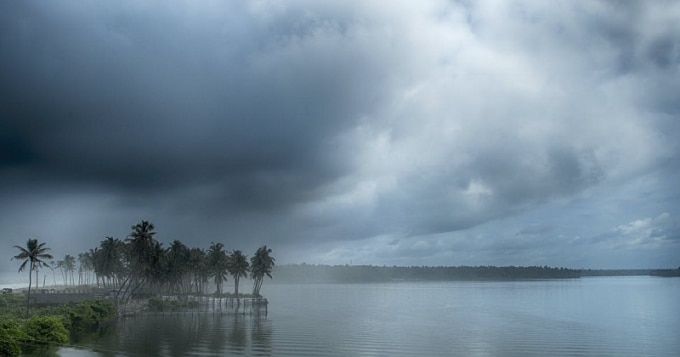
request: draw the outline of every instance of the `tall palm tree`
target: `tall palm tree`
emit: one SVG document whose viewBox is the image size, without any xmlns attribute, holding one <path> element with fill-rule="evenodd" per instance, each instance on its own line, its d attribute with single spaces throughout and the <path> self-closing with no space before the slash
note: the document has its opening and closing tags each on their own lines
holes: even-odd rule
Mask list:
<svg viewBox="0 0 680 357">
<path fill-rule="evenodd" d="M 72 256 L 67 254 L 64 258 L 64 268 L 69 274 L 70 272 L 70 277 L 71 285 L 75 285 L 75 283 L 73 273 L 76 269 L 76 261 L 75 257 Z"/>
<path fill-rule="evenodd" d="M 154 239 L 155 232 L 155 228 L 153 224 L 143 220 L 139 223 L 131 227 L 132 231 L 126 240 L 129 255 L 130 272 L 126 279 L 121 286 L 118 293 L 119 297 L 129 300 L 134 292 L 145 285 L 154 276 L 156 265 L 160 260 L 158 253 L 163 250 L 160 247 L 160 243 Z"/>
<path fill-rule="evenodd" d="M 194 247 L 190 249 L 189 254 L 189 268 L 192 274 L 192 280 L 190 284 L 189 290 L 191 291 L 191 285 L 195 285 L 195 292 L 201 294 L 205 293 L 204 286 L 208 279 L 209 273 L 207 258 L 207 256 L 204 250 L 199 248 Z"/>
<path fill-rule="evenodd" d="M 62 275 L 62 281 L 63 285 L 68 285 L 68 279 L 67 272 L 65 269 L 66 266 L 64 261 L 62 260 L 60 260 L 56 262 L 56 269 L 57 267 L 60 271 Z"/>
<path fill-rule="evenodd" d="M 227 263 L 227 269 L 229 273 L 233 276 L 234 280 L 234 289 L 236 297 L 238 302 L 240 302 L 239 297 L 239 281 L 241 277 L 246 277 L 249 270 L 249 264 L 246 256 L 239 250 L 235 250 L 228 256 Z"/>
<path fill-rule="evenodd" d="M 38 243 L 38 239 L 28 239 L 25 248 L 17 245 L 13 246 L 18 249 L 19 249 L 20 253 L 11 259 L 24 259 L 19 268 L 19 272 L 23 271 L 29 264 L 29 285 L 27 299 L 27 305 L 26 315 L 29 316 L 30 304 L 30 298 L 32 282 L 32 274 L 34 270 L 36 273 L 36 281 L 38 278 L 38 269 L 41 267 L 50 265 L 43 259 L 53 259 L 53 256 L 47 252 L 50 248 L 45 247 L 46 243 Z"/>
<path fill-rule="evenodd" d="M 253 296 L 258 297 L 260 296 L 260 291 L 263 281 L 265 275 L 271 279 L 272 278 L 271 274 L 275 259 L 270 256 L 271 250 L 265 245 L 259 248 L 258 248 L 255 254 L 251 259 L 250 266 L 251 276 L 254 280 L 253 292 Z"/>
<path fill-rule="evenodd" d="M 226 282 L 228 273 L 227 268 L 227 259 L 226 252 L 223 250 L 224 246 L 222 243 L 216 243 L 212 242 L 207 254 L 209 267 L 210 271 L 210 276 L 214 278 L 214 281 L 216 285 L 216 294 L 222 294 L 222 290 L 223 282 Z"/>
<path fill-rule="evenodd" d="M 189 261 L 190 251 L 188 247 L 178 240 L 174 240 L 168 250 L 167 255 L 168 260 L 167 270 L 168 280 L 170 291 L 177 293 L 186 292 L 185 282 L 185 278 L 189 269 Z"/>
<path fill-rule="evenodd" d="M 117 238 L 110 237 L 106 237 L 106 239 L 100 242 L 100 246 L 98 250 L 96 248 L 94 253 L 95 257 L 95 269 L 105 283 L 105 285 L 114 285 L 120 282 L 121 276 L 123 272 L 124 263 L 125 247 L 123 241 Z"/>
</svg>

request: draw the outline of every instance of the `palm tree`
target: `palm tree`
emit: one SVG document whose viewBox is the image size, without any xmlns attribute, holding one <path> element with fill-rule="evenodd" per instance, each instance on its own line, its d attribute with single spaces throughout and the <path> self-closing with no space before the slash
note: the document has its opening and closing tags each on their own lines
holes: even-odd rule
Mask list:
<svg viewBox="0 0 680 357">
<path fill-rule="evenodd" d="M 239 281 L 241 277 L 246 277 L 249 270 L 249 264 L 246 256 L 239 250 L 234 250 L 229 256 L 227 260 L 227 270 L 234 277 L 235 294 L 237 298 L 237 302 L 240 302 L 238 289 L 239 287 Z"/>
<path fill-rule="evenodd" d="M 254 280 L 253 292 L 253 296 L 258 297 L 260 296 L 260 291 L 263 281 L 265 275 L 272 279 L 271 273 L 275 259 L 270 256 L 271 250 L 265 245 L 257 249 L 255 255 L 251 258 L 251 262 L 250 266 L 251 276 Z"/>
<path fill-rule="evenodd" d="M 55 274 L 54 269 L 56 267 L 56 263 L 53 259 L 52 261 L 50 261 L 48 265 L 51 270 L 53 274 L 53 281 L 55 287 L 57 284 L 56 282 L 56 278 Z"/>
<path fill-rule="evenodd" d="M 208 263 L 210 271 L 210 276 L 214 278 L 214 281 L 216 285 L 216 294 L 222 294 L 222 290 L 223 282 L 226 282 L 228 273 L 226 263 L 227 259 L 226 252 L 223 250 L 224 246 L 222 243 L 216 243 L 212 242 L 207 254 L 208 259 Z"/>
<path fill-rule="evenodd" d="M 191 285 L 195 285 L 196 293 L 203 294 L 204 292 L 204 286 L 208 279 L 209 273 L 207 258 L 207 256 L 204 250 L 199 248 L 194 247 L 190 249 L 189 254 L 189 258 L 188 263 L 190 271 L 193 275 L 192 280 L 190 284 L 189 290 L 191 291 Z"/>
<path fill-rule="evenodd" d="M 190 251 L 188 247 L 178 240 L 174 240 L 168 250 L 167 255 L 168 260 L 167 264 L 167 275 L 170 291 L 177 293 L 181 293 L 186 292 L 185 284 L 184 283 L 189 267 L 189 261 Z"/>
<path fill-rule="evenodd" d="M 68 278 L 67 273 L 65 269 L 65 262 L 62 260 L 60 260 L 56 262 L 56 269 L 57 267 L 60 271 L 62 275 L 62 281 L 63 285 L 68 285 Z"/>
<path fill-rule="evenodd" d="M 132 231 L 126 240 L 128 249 L 131 271 L 119 289 L 118 296 L 129 300 L 133 293 L 147 283 L 154 275 L 156 267 L 160 260 L 158 253 L 163 250 L 160 247 L 160 243 L 152 237 L 156 234 L 154 224 L 144 221 L 131 227 Z"/>
<path fill-rule="evenodd" d="M 99 276 L 101 276 L 104 285 L 114 285 L 121 282 L 120 281 L 123 270 L 124 264 L 123 260 L 125 247 L 123 241 L 117 238 L 110 237 L 106 237 L 106 239 L 100 242 L 100 246 L 99 249 L 95 249 L 93 253 L 95 257 L 94 262 L 95 270 Z"/>
<path fill-rule="evenodd" d="M 34 270 L 36 273 L 36 281 L 38 278 L 38 268 L 45 266 L 49 267 L 49 264 L 42 259 L 53 259 L 53 256 L 46 252 L 51 249 L 44 246 L 47 243 L 38 243 L 38 239 L 28 239 L 25 248 L 17 245 L 13 246 L 21 251 L 20 253 L 11 259 L 24 259 L 19 268 L 19 272 L 23 271 L 28 263 L 29 267 L 29 285 L 27 299 L 27 306 L 26 315 L 29 316 L 30 302 L 30 298 L 32 282 L 32 274 Z"/>
<path fill-rule="evenodd" d="M 70 275 L 71 285 L 75 286 L 74 276 L 73 278 L 73 273 L 76 269 L 76 261 L 75 257 L 72 256 L 67 254 L 64 258 L 64 268 L 68 273 L 69 271 Z"/>
</svg>

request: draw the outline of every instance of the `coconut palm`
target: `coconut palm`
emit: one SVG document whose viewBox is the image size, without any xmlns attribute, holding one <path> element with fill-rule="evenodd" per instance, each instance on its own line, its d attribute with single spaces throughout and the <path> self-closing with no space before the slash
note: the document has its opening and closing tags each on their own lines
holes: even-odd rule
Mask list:
<svg viewBox="0 0 680 357">
<path fill-rule="evenodd" d="M 265 275 L 271 279 L 272 278 L 271 274 L 275 259 L 270 256 L 271 250 L 265 245 L 259 248 L 258 248 L 255 254 L 251 259 L 250 266 L 251 276 L 254 281 L 253 292 L 253 296 L 258 297 L 260 296 L 260 291 L 263 281 Z"/>
<path fill-rule="evenodd" d="M 36 274 L 36 282 L 38 278 L 38 269 L 44 266 L 49 267 L 49 264 L 44 259 L 53 259 L 53 256 L 47 252 L 51 248 L 45 247 L 46 243 L 38 243 L 38 239 L 28 239 L 25 248 L 17 245 L 13 246 L 18 249 L 19 249 L 20 253 L 12 258 L 13 259 L 24 260 L 19 268 L 19 272 L 23 271 L 28 264 L 29 268 L 29 285 L 27 299 L 27 307 L 26 314 L 29 315 L 30 305 L 30 298 L 32 282 L 32 274 L 34 270 Z"/>
<path fill-rule="evenodd" d="M 122 276 L 124 265 L 125 245 L 119 238 L 107 237 L 102 242 L 101 240 L 99 248 L 94 250 L 95 262 L 95 269 L 105 284 L 112 285 L 119 284 Z"/>
<path fill-rule="evenodd" d="M 249 264 L 246 256 L 239 250 L 235 250 L 228 256 L 227 263 L 227 269 L 229 273 L 233 276 L 234 280 L 234 291 L 238 301 L 240 302 L 238 289 L 239 287 L 239 281 L 241 277 L 246 277 L 249 270 Z"/>
<path fill-rule="evenodd" d="M 195 291 L 200 294 L 204 294 L 204 287 L 208 280 L 209 275 L 209 271 L 207 259 L 207 256 L 204 250 L 199 248 L 194 247 L 190 249 L 189 254 L 189 260 L 188 262 L 189 268 L 192 274 L 192 280 L 190 284 L 189 290 L 191 291 L 191 285 L 195 285 Z"/>
<path fill-rule="evenodd" d="M 76 261 L 75 257 L 72 256 L 67 254 L 64 258 L 64 268 L 66 272 L 70 273 L 70 277 L 71 285 L 75 285 L 75 283 L 73 273 L 76 269 Z"/>
<path fill-rule="evenodd" d="M 228 272 L 227 269 L 227 259 L 226 252 L 223 250 L 224 246 L 222 243 L 216 243 L 212 242 L 207 254 L 209 268 L 210 270 L 210 276 L 214 278 L 214 281 L 216 285 L 216 294 L 222 294 L 223 290 L 222 291 L 223 282 L 227 281 Z"/>
<path fill-rule="evenodd" d="M 167 252 L 167 278 L 169 286 L 171 292 L 179 293 L 186 292 L 185 279 L 189 270 L 189 263 L 190 251 L 188 247 L 178 240 L 174 240 L 169 248 Z"/>
<path fill-rule="evenodd" d="M 161 257 L 158 254 L 162 251 L 160 243 L 154 239 L 155 232 L 155 228 L 153 224 L 143 220 L 143 221 L 131 227 L 132 231 L 126 240 L 128 251 L 131 271 L 119 289 L 118 296 L 128 301 L 135 291 L 141 288 L 155 276 L 156 269 Z"/>
</svg>

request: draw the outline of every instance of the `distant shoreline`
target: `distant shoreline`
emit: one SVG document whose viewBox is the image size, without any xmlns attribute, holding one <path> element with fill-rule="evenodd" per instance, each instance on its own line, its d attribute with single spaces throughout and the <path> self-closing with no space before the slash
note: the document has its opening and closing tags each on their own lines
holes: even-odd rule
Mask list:
<svg viewBox="0 0 680 357">
<path fill-rule="evenodd" d="M 408 267 L 390 266 L 354 265 L 327 265 L 296 264 L 290 265 L 275 266 L 272 274 L 276 283 L 362 283 L 406 281 L 410 282 L 421 281 L 508 281 L 531 280 L 564 279 L 577 279 L 583 277 L 608 276 L 647 276 L 676 277 L 680 276 L 680 269 L 575 269 L 559 267 L 537 266 L 415 266 Z"/>
<path fill-rule="evenodd" d="M 571 279 L 585 277 L 647 276 L 670 277 L 680 277 L 680 268 L 674 269 L 578 269 L 543 267 L 487 266 L 477 266 L 473 267 L 465 266 L 436 267 L 426 266 L 416 267 L 357 265 L 325 265 L 303 264 L 288 264 L 274 267 L 272 283 L 336 283 L 359 282 L 442 281 L 492 281 L 515 280 L 556 279 Z M 17 282 L 12 278 L 13 282 L 0 282 L 0 288 L 12 288 L 14 293 L 20 293 L 28 289 L 28 282 Z M 43 289 L 54 289 L 58 291 L 69 289 L 78 288 L 78 286 L 46 284 L 44 287 L 40 284 L 32 287 L 32 291 L 39 291 Z"/>
</svg>

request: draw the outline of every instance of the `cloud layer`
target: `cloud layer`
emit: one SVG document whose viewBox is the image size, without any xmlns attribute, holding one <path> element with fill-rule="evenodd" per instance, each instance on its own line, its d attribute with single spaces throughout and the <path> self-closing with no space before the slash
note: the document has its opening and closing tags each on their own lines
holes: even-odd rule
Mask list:
<svg viewBox="0 0 680 357">
<path fill-rule="evenodd" d="M 613 2 L 575 3 L 407 1 L 400 2 L 350 1 L 323 3 L 302 0 L 283 3 L 271 1 L 180 3 L 120 1 L 110 5 L 92 1 L 2 3 L 0 7 L 0 155 L 0 233 L 5 245 L 19 244 L 33 234 L 56 248 L 64 243 L 82 251 L 95 246 L 107 235 L 125 236 L 128 227 L 142 219 L 152 220 L 165 240 L 180 239 L 201 247 L 216 239 L 245 250 L 266 242 L 279 251 L 283 261 L 395 264 L 539 264 L 599 267 L 678 266 L 679 165 L 677 135 L 680 131 L 680 5 L 670 2 L 621 4 Z"/>
</svg>

